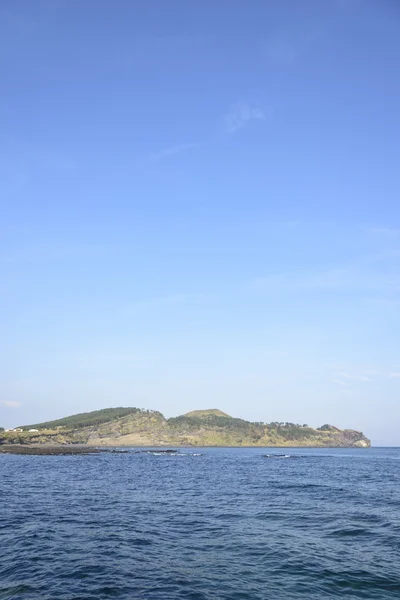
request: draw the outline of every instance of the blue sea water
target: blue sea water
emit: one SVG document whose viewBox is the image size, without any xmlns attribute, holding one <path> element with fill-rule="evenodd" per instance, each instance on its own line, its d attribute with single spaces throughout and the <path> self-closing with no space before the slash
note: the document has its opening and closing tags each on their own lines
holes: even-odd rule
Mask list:
<svg viewBox="0 0 400 600">
<path fill-rule="evenodd" d="M 313 449 L 184 449 L 177 455 L 137 454 L 133 450 L 126 454 L 106 454 L 82 456 L 28 456 L 0 455 L 0 599 L 51 600 L 147 599 L 152 600 L 324 600 L 332 598 L 381 600 L 400 599 L 400 449 L 321 450 Z M 284 453 L 291 457 L 263 456 Z"/>
</svg>

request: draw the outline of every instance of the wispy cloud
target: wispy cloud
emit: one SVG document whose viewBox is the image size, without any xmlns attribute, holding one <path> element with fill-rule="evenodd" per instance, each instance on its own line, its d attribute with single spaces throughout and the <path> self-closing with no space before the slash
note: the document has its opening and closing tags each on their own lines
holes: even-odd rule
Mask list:
<svg viewBox="0 0 400 600">
<path fill-rule="evenodd" d="M 371 376 L 363 374 L 342 373 L 340 373 L 339 376 L 340 380 L 346 380 L 360 382 L 371 382 L 374 380 Z"/>
<path fill-rule="evenodd" d="M 254 289 L 265 290 L 290 291 L 294 290 L 299 291 L 333 289 L 345 289 L 363 291 L 370 291 L 383 290 L 396 292 L 400 290 L 400 278 L 390 274 L 384 274 L 371 270 L 366 270 L 349 267 L 347 268 L 341 268 L 316 271 L 297 271 L 290 273 L 283 273 L 273 274 L 257 278 L 251 284 Z"/>
<path fill-rule="evenodd" d="M 336 0 L 336 4 L 339 9 L 350 10 L 354 9 L 355 8 L 364 7 L 362 0 Z"/>
<path fill-rule="evenodd" d="M 351 280 L 349 269 L 331 269 L 326 271 L 313 272 L 309 271 L 305 272 L 281 273 L 273 274 L 257 278 L 252 283 L 253 287 L 260 290 L 265 289 L 290 290 L 294 289 L 299 290 L 303 290 L 323 288 L 340 288 Z"/>
<path fill-rule="evenodd" d="M 157 152 L 150 154 L 149 159 L 154 162 L 160 161 L 169 157 L 189 151 L 198 148 L 200 144 L 194 143 L 186 143 L 184 144 L 174 145 L 161 150 Z"/>
<path fill-rule="evenodd" d="M 224 124 L 226 132 L 230 134 L 233 134 L 247 126 L 252 121 L 264 121 L 266 117 L 264 112 L 260 108 L 251 106 L 245 102 L 239 102 L 232 105 L 224 117 Z"/>
<path fill-rule="evenodd" d="M 340 379 L 336 378 L 337 379 L 333 379 L 332 382 L 333 383 L 340 386 L 345 388 L 349 386 L 348 382 L 346 382 Z"/>
<path fill-rule="evenodd" d="M 296 44 L 293 39 L 286 35 L 280 34 L 269 38 L 265 44 L 264 53 L 269 62 L 275 65 L 284 66 L 290 65 L 294 62 L 296 55 Z M 297 47 L 299 44 L 297 40 Z"/>
<path fill-rule="evenodd" d="M 378 368 L 373 370 L 369 369 L 358 369 L 339 372 L 333 377 L 332 382 L 341 387 L 350 387 L 358 384 L 379 383 L 389 379 L 400 378 L 400 372 L 395 371 L 391 371 L 388 369 L 380 369 Z"/>
<path fill-rule="evenodd" d="M 169 308 L 206 300 L 209 297 L 204 294 L 187 292 L 189 293 L 178 293 L 154 297 L 137 301 L 127 308 L 127 313 L 130 314 L 136 312 L 137 310 L 148 309 L 153 310 L 159 308 Z"/>
<path fill-rule="evenodd" d="M 0 400 L 0 404 L 9 408 L 17 408 L 21 406 L 21 403 L 16 401 L 14 401 Z"/>
<path fill-rule="evenodd" d="M 400 228 L 381 226 L 368 226 L 364 227 L 364 231 L 369 234 L 376 236 L 388 238 L 393 239 L 400 239 Z"/>
</svg>

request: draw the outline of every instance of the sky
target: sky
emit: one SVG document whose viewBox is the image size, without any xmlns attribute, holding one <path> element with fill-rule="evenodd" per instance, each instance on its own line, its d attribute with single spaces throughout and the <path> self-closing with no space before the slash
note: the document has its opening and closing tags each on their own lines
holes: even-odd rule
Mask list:
<svg viewBox="0 0 400 600">
<path fill-rule="evenodd" d="M 201 0 L 150 0 L 141 3 L 128 0 L 1 0 L 0 15 L 0 425 L 10 427 L 111 406 L 135 406 L 159 410 L 169 417 L 199 408 L 217 407 L 236 417 L 260 421 L 287 421 L 363 430 L 375 445 L 400 445 L 400 180 L 399 176 L 400 102 L 400 6 L 395 0 Z"/>
</svg>

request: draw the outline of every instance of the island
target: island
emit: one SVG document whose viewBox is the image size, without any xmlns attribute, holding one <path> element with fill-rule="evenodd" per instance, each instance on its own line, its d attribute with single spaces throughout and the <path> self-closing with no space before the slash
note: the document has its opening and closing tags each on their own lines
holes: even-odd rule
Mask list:
<svg viewBox="0 0 400 600">
<path fill-rule="evenodd" d="M 287 422 L 254 422 L 232 417 L 219 409 L 196 410 L 177 417 L 167 419 L 159 411 L 130 407 L 118 407 L 77 414 L 52 421 L 20 426 L 12 430 L 0 430 L 0 447 L 16 445 L 21 446 L 67 446 L 76 445 L 80 448 L 132 446 L 142 446 L 161 447 L 165 446 L 230 447 L 340 447 L 367 448 L 371 446 L 371 442 L 362 432 L 351 429 L 342 429 L 326 424 L 315 429 L 305 424 L 298 424 Z"/>
</svg>

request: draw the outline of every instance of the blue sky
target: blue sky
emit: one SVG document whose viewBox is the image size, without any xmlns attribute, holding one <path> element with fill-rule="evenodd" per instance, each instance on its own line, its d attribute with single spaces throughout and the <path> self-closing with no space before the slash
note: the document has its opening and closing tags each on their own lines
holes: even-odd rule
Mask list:
<svg viewBox="0 0 400 600">
<path fill-rule="evenodd" d="M 376 444 L 400 444 L 400 294 L 399 113 L 400 9 L 390 0 L 277 1 L 130 1 L 4 0 L 0 8 L 0 131 L 1 273 L 0 424 L 10 426 L 108 406 L 129 405 L 159 409 L 169 417 L 196 408 L 218 407 L 233 415 L 256 420 L 286 420 L 363 429 Z"/>
</svg>

